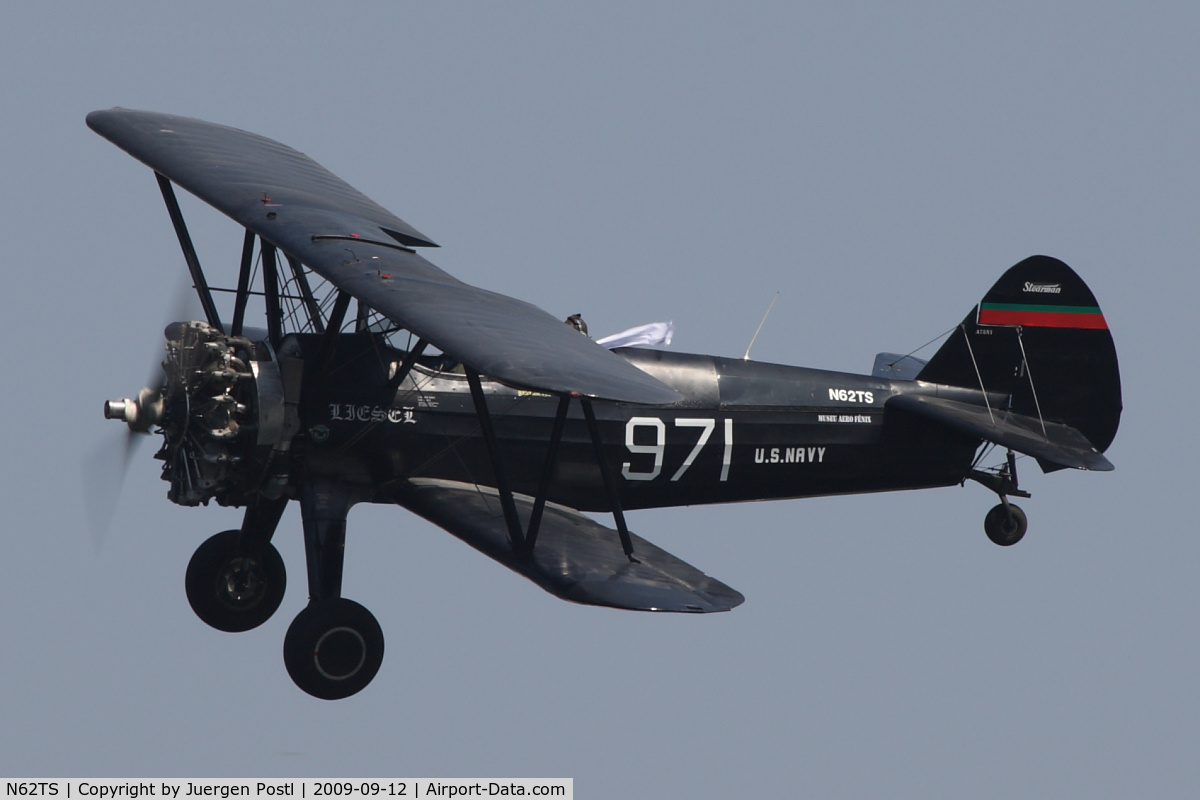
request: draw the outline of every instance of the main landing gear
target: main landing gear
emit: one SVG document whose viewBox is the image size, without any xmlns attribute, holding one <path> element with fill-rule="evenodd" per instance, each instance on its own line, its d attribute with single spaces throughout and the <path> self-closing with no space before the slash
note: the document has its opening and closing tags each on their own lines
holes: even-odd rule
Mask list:
<svg viewBox="0 0 1200 800">
<path fill-rule="evenodd" d="M 311 695 L 323 699 L 339 699 L 355 694 L 369 684 L 381 666 L 384 647 L 383 631 L 373 615 L 361 605 L 351 600 L 339 597 L 313 601 L 294 619 L 285 636 L 283 652 L 287 671 L 299 688 Z"/>
<path fill-rule="evenodd" d="M 1007 547 L 1015 544 L 1021 540 L 1025 534 L 1028 526 L 1027 516 L 1021 508 L 1008 500 L 1008 495 L 1026 498 L 1031 496 L 1018 488 L 1015 458 L 1015 453 L 1008 451 L 1006 464 L 996 471 L 972 470 L 970 477 L 998 494 L 1001 502 L 990 510 L 985 517 L 984 524 L 985 532 L 990 541 L 997 545 Z"/>
<path fill-rule="evenodd" d="M 283 561 L 275 547 L 268 542 L 259 544 L 244 543 L 241 530 L 233 529 L 216 534 L 203 543 L 195 552 L 188 565 L 185 580 L 186 593 L 190 605 L 200 619 L 212 627 L 225 632 L 242 632 L 258 627 L 269 619 L 281 604 L 286 586 L 286 573 Z"/>
<path fill-rule="evenodd" d="M 305 537 L 310 601 L 289 626 L 282 650 L 287 671 L 299 688 L 318 699 L 342 699 L 367 687 L 382 665 L 384 642 L 382 629 L 372 614 L 358 603 L 341 597 L 346 515 L 355 498 L 349 488 L 326 482 L 312 482 L 302 485 L 299 491 Z M 283 561 L 270 541 L 289 499 L 285 496 L 275 500 L 260 500 L 248 506 L 242 528 L 218 533 L 201 545 L 190 560 L 185 579 L 188 601 L 202 622 L 227 633 L 249 630 L 266 622 L 280 606 L 287 582 Z"/>
<path fill-rule="evenodd" d="M 284 643 L 284 660 L 288 673 L 299 688 L 317 698 L 331 700 L 350 696 L 365 688 L 378 672 L 383 660 L 384 639 L 381 627 L 371 613 L 358 603 L 341 597 L 342 575 L 347 512 L 355 499 L 350 488 L 329 482 L 315 481 L 302 485 L 300 493 L 307 561 L 310 603 L 289 626 Z"/>
<path fill-rule="evenodd" d="M 208 539 L 195 552 L 186 570 L 185 587 L 189 603 L 199 618 L 212 627 L 225 632 L 239 632 L 253 629 L 266 622 L 279 607 L 286 589 L 286 573 L 283 561 L 270 540 L 286 505 L 287 497 L 274 500 L 260 500 L 247 507 L 242 528 L 221 532 Z"/>
</svg>

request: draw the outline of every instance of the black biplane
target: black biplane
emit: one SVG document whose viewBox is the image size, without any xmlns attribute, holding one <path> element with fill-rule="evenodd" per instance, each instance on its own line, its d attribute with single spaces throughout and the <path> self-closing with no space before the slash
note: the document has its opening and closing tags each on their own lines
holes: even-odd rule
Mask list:
<svg viewBox="0 0 1200 800">
<path fill-rule="evenodd" d="M 882 353 L 868 376 L 653 349 L 606 349 L 533 305 L 459 282 L 417 254 L 435 242 L 292 148 L 244 131 L 177 116 L 113 108 L 88 115 L 88 126 L 154 170 L 206 318 L 168 325 L 162 379 L 133 398 L 106 402 L 105 416 L 163 436 L 157 457 L 173 503 L 245 507 L 242 527 L 216 534 L 198 548 L 186 571 L 186 595 L 201 620 L 223 631 L 244 631 L 264 623 L 280 605 L 286 582 L 284 565 L 271 540 L 288 501 L 300 501 L 310 603 L 292 622 L 283 644 L 286 668 L 301 690 L 328 700 L 355 694 L 373 679 L 383 660 L 381 627 L 364 607 L 341 596 L 347 510 L 357 503 L 398 503 L 556 595 L 575 602 L 630 609 L 687 612 L 729 611 L 744 596 L 629 531 L 622 512 L 641 508 L 950 486 L 974 479 L 1001 498 L 983 524 L 992 542 L 1012 546 L 1026 533 L 1026 516 L 1009 498 L 1029 496 L 1018 487 L 1015 453 L 1032 456 L 1043 469 L 1112 470 L 1103 453 L 1115 437 L 1122 405 L 1113 337 L 1091 291 L 1067 265 L 1051 257 L 1032 256 L 1007 271 L 928 360 Z M 179 185 L 235 220 L 246 229 L 236 286 L 222 290 L 207 283 L 172 187 Z M 264 301 L 265 329 L 245 325 L 251 298 Z M 984 469 L 982 458 L 995 445 L 1008 451 L 1003 463 Z M 221 315 L 214 292 L 230 293 L 232 314 Z M 611 512 L 614 530 L 581 512 Z"/>
</svg>

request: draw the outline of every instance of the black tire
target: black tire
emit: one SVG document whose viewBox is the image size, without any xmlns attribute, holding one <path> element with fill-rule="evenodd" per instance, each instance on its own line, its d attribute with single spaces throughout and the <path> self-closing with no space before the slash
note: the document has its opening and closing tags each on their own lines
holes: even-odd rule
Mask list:
<svg viewBox="0 0 1200 800">
<path fill-rule="evenodd" d="M 185 579 L 185 586 L 189 604 L 200 619 L 212 627 L 225 632 L 242 632 L 258 627 L 269 619 L 281 604 L 286 588 L 286 571 L 282 558 L 272 544 L 266 543 L 250 550 L 243 550 L 239 545 L 240 531 L 228 530 L 212 536 L 197 549 L 189 562 Z"/>
<path fill-rule="evenodd" d="M 290 676 L 301 690 L 320 699 L 333 700 L 351 696 L 366 687 L 376 675 L 382 663 L 384 651 L 384 639 L 382 630 L 374 616 L 359 604 L 345 597 L 311 602 L 293 621 L 285 637 L 283 650 L 285 665 Z"/>
<path fill-rule="evenodd" d="M 1028 523 L 1026 515 L 1020 507 L 1011 503 L 1006 505 L 1002 503 L 992 508 L 985 517 L 984 525 L 986 534 L 991 541 L 997 545 L 1006 547 L 1014 545 L 1022 539 L 1026 532 Z"/>
</svg>

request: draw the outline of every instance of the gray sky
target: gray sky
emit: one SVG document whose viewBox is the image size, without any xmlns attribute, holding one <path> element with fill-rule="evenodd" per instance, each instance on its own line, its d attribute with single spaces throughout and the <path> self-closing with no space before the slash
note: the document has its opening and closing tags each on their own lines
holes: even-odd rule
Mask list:
<svg viewBox="0 0 1200 800">
<path fill-rule="evenodd" d="M 1200 503 L 1189 464 L 1197 444 L 1195 347 L 1200 12 L 1195 4 L 429 4 L 9 4 L 0 31 L 0 228 L 7 280 L 2 303 L 4 557 L 0 562 L 0 773 L 42 776 L 574 776 L 578 797 L 889 796 L 1185 796 L 1200 791 L 1197 608 Z M 1118 344 L 1126 410 L 1106 474 L 1042 473 L 1024 462 L 1031 531 L 1019 546 L 1001 550 L 985 540 L 981 519 L 995 499 L 979 486 L 910 493 L 633 513 L 633 529 L 746 594 L 744 607 L 711 617 L 634 614 L 562 603 L 402 509 L 358 506 L 350 516 L 345 592 L 374 611 L 388 636 L 384 667 L 366 692 L 335 704 L 311 699 L 292 686 L 281 663 L 282 634 L 305 602 L 298 510 L 289 509 L 276 540 L 293 577 L 281 611 L 260 630 L 232 636 L 205 628 L 186 605 L 182 574 L 193 549 L 213 532 L 239 524 L 237 511 L 173 507 L 147 446 L 133 463 L 106 543 L 93 547 L 80 501 L 80 462 L 120 436 L 100 415 L 102 400 L 135 392 L 150 369 L 185 268 L 150 172 L 84 127 L 86 112 L 116 105 L 185 114 L 252 130 L 296 146 L 443 245 L 431 260 L 466 281 L 526 299 L 561 317 L 581 311 L 597 335 L 658 319 L 674 319 L 677 350 L 740 356 L 774 292 L 782 293 L 753 351 L 756 359 L 867 372 L 877 350 L 908 351 L 953 326 L 1010 264 L 1037 252 L 1064 258 L 1095 290 Z M 232 280 L 242 237 L 238 227 L 192 202 L 184 205 L 202 260 L 213 279 Z"/>
</svg>

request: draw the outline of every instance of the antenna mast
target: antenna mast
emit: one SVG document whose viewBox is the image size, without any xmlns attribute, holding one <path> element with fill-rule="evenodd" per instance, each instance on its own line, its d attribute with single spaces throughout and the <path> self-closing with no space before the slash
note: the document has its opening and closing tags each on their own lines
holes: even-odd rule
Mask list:
<svg viewBox="0 0 1200 800">
<path fill-rule="evenodd" d="M 749 360 L 750 351 L 762 328 L 764 323 L 780 293 L 777 291 L 771 301 L 758 327 L 747 348 L 743 357 L 743 360 Z"/>
</svg>

